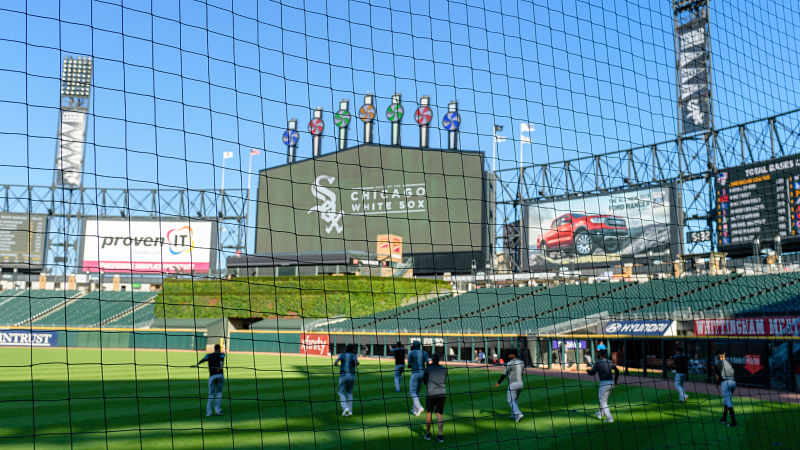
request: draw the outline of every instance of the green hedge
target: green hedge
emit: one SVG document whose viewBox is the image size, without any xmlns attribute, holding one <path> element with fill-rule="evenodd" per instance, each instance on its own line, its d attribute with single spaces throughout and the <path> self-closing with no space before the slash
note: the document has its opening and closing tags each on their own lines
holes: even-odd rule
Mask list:
<svg viewBox="0 0 800 450">
<path fill-rule="evenodd" d="M 310 277 L 280 277 L 236 278 L 229 280 L 199 281 L 193 280 L 165 280 L 161 294 L 156 298 L 156 317 L 173 319 L 180 318 L 261 317 L 291 317 L 296 316 L 313 319 L 339 316 L 358 317 L 397 307 L 414 297 L 435 293 L 438 288 L 441 292 L 450 290 L 450 284 L 435 280 L 346 276 L 314 276 Z"/>
</svg>

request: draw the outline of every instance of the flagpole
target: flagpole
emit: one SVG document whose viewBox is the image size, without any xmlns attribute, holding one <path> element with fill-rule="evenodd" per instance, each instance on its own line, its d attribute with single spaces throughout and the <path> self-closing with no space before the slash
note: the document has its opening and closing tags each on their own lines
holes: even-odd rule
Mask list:
<svg viewBox="0 0 800 450">
<path fill-rule="evenodd" d="M 223 203 L 224 201 L 224 196 L 225 176 L 225 162 L 226 160 L 224 152 L 223 154 L 222 174 L 221 179 L 221 194 L 223 198 Z"/>
<path fill-rule="evenodd" d="M 493 143 L 492 164 L 492 172 L 496 172 L 496 149 L 497 139 L 496 130 L 493 135 Z"/>
</svg>

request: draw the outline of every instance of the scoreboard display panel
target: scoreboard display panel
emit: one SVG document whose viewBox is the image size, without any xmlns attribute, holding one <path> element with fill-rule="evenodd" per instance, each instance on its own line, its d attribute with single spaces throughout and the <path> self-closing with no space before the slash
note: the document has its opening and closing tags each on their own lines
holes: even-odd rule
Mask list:
<svg viewBox="0 0 800 450">
<path fill-rule="evenodd" d="M 776 237 L 780 236 L 783 250 L 786 251 L 800 248 L 800 156 L 791 156 L 778 159 L 730 168 L 718 172 L 715 181 L 717 236 L 718 250 L 735 254 L 751 252 L 753 243 L 757 237 L 762 247 L 772 246 Z"/>
<path fill-rule="evenodd" d="M 259 181 L 256 239 L 256 254 L 316 254 L 346 251 L 376 253 L 380 236 L 388 234 L 399 236 L 402 246 L 402 254 L 414 256 L 414 272 L 469 270 L 473 258 L 479 268 L 483 267 L 486 254 L 492 243 L 488 236 L 489 196 L 487 192 L 487 177 L 483 167 L 483 154 L 476 152 L 364 145 L 263 171 Z"/>
<path fill-rule="evenodd" d="M 0 212 L 0 268 L 15 268 L 35 270 L 40 270 L 44 265 L 45 259 L 47 224 L 47 216 L 38 214 Z"/>
</svg>

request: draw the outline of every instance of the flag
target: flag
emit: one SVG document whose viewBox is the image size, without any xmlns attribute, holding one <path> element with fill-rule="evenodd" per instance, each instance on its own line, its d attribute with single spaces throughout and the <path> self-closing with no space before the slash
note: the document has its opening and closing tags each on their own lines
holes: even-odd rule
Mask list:
<svg viewBox="0 0 800 450">
<path fill-rule="evenodd" d="M 250 156 L 258 156 L 260 154 L 260 150 L 253 148 L 250 152 Z"/>
<path fill-rule="evenodd" d="M 503 126 L 498 125 L 494 125 L 494 142 L 499 143 L 503 142 L 506 140 L 506 136 L 499 135 L 498 133 L 503 131 Z"/>
<path fill-rule="evenodd" d="M 523 143 L 532 143 L 531 138 L 528 133 L 535 131 L 534 124 L 530 123 L 522 123 L 520 127 L 520 141 Z"/>
<path fill-rule="evenodd" d="M 223 159 L 228 159 L 233 158 L 234 155 L 233 152 L 223 152 Z"/>
</svg>

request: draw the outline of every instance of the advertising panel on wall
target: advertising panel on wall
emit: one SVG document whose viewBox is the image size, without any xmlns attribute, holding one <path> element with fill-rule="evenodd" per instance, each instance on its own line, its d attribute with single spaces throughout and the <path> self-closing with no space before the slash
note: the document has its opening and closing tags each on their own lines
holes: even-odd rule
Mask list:
<svg viewBox="0 0 800 450">
<path fill-rule="evenodd" d="M 372 145 L 357 147 L 262 171 L 259 182 L 256 239 L 256 254 L 316 254 L 347 251 L 378 253 L 379 242 L 385 241 L 386 235 L 393 235 L 400 246 L 394 254 L 414 257 L 414 273 L 452 271 L 458 266 L 469 271 L 472 259 L 481 270 L 491 245 L 489 221 L 490 207 L 493 203 L 486 192 L 488 181 L 483 168 L 483 156 L 481 152 L 453 151 Z"/>
<path fill-rule="evenodd" d="M 734 254 L 751 254 L 753 250 L 753 242 L 758 239 L 762 248 L 775 246 L 775 237 L 780 236 L 783 251 L 800 250 L 800 157 L 795 155 L 752 164 L 728 168 L 718 172 L 715 181 L 717 240 L 719 250 Z"/>
<path fill-rule="evenodd" d="M 212 222 L 186 219 L 164 220 L 132 219 L 86 219 L 81 256 L 83 272 L 136 273 L 208 273 L 214 266 L 216 251 L 216 224 Z"/>
<path fill-rule="evenodd" d="M 694 333 L 698 336 L 796 336 L 800 335 L 800 317 L 790 316 L 779 316 L 775 317 L 757 317 L 741 318 L 719 319 L 699 319 L 694 321 Z"/>
<path fill-rule="evenodd" d="M 13 329 L 15 330 L 0 330 L 0 346 L 13 346 L 36 347 L 54 347 L 58 345 L 58 332 L 54 331 L 22 330 Z"/>
<path fill-rule="evenodd" d="M 43 268 L 45 260 L 47 224 L 47 216 L 37 214 L 0 212 L 0 267 L 39 270 Z"/>
<path fill-rule="evenodd" d="M 531 203 L 524 210 L 526 229 L 524 235 L 526 242 L 528 269 L 533 272 L 548 272 L 564 266 L 576 268 L 593 267 L 599 268 L 619 265 L 625 262 L 638 262 L 671 261 L 680 251 L 680 232 L 678 224 L 678 210 L 674 189 L 666 185 L 651 188 Z"/>
<path fill-rule="evenodd" d="M 302 333 L 300 336 L 300 348 L 299 352 L 302 354 L 319 355 L 325 356 L 330 355 L 330 339 L 328 334 L 308 334 Z"/>
</svg>

